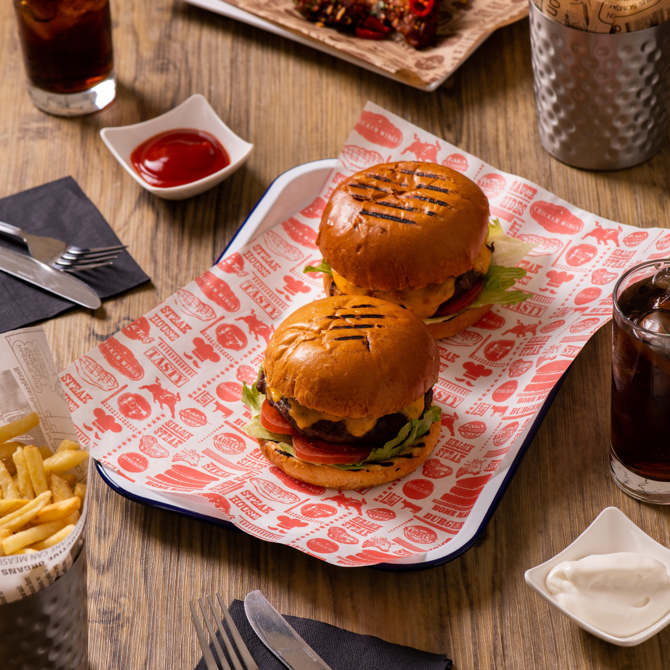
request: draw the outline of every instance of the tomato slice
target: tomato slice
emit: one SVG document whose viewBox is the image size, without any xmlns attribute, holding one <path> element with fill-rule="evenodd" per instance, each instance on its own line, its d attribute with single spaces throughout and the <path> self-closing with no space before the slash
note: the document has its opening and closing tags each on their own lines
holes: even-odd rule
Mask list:
<svg viewBox="0 0 670 670">
<path fill-rule="evenodd" d="M 266 398 L 262 405 L 260 417 L 261 425 L 268 431 L 280 434 L 294 435 L 296 432 L 288 421 L 282 417 L 276 409 L 270 405 Z"/>
<path fill-rule="evenodd" d="M 371 448 L 335 444 L 323 441 L 312 440 L 296 434 L 293 439 L 293 446 L 295 455 L 300 459 L 308 462 L 326 464 L 351 464 L 365 461 L 369 456 L 372 450 Z"/>
<path fill-rule="evenodd" d="M 484 281 L 481 279 L 456 299 L 449 300 L 441 305 L 440 306 L 434 316 L 436 317 L 445 316 L 459 312 L 465 309 L 476 300 L 483 290 L 484 286 Z"/>
</svg>

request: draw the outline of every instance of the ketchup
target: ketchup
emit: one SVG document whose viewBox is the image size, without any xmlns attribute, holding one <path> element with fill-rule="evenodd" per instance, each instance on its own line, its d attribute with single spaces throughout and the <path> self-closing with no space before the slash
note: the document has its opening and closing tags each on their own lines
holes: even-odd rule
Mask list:
<svg viewBox="0 0 670 670">
<path fill-rule="evenodd" d="M 226 151 L 216 137 L 204 131 L 193 129 L 176 129 L 157 134 L 136 147 L 131 154 L 131 162 L 134 168 L 145 181 L 155 187 L 168 188 L 193 182 L 217 172 L 230 164 L 230 160 Z"/>
</svg>

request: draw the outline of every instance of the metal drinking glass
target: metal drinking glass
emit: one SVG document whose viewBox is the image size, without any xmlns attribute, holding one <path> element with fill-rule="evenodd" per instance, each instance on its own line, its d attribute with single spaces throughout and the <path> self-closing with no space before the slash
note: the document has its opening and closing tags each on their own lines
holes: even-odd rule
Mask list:
<svg viewBox="0 0 670 670">
<path fill-rule="evenodd" d="M 618 170 L 644 162 L 659 152 L 666 139 L 668 128 L 668 104 L 670 100 L 670 20 L 640 31 L 603 34 L 583 31 L 567 26 L 544 15 L 531 0 L 529 4 L 531 45 L 537 128 L 541 144 L 552 156 L 573 167 L 596 170 Z"/>
<path fill-rule="evenodd" d="M 644 502 L 658 504 L 670 504 L 670 366 L 670 259 L 645 262 L 626 272 L 615 285 L 613 296 L 612 348 L 611 444 L 610 459 L 611 473 L 616 484 L 627 494 Z"/>
<path fill-rule="evenodd" d="M 113 68 L 113 56 L 109 0 L 14 0 L 27 79 L 28 92 L 35 106 L 48 113 L 61 116 L 76 116 L 99 111 L 111 103 L 117 93 Z"/>
</svg>

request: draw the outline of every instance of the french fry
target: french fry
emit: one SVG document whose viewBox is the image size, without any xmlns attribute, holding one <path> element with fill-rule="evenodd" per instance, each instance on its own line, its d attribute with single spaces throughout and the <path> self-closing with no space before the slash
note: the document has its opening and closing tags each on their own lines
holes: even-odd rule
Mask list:
<svg viewBox="0 0 670 670">
<path fill-rule="evenodd" d="M 21 508 L 26 505 L 30 501 L 26 500 L 18 499 L 4 500 L 0 500 L 0 518 L 17 510 Z"/>
<path fill-rule="evenodd" d="M 11 441 L 0 444 L 0 459 L 6 459 L 11 458 L 16 449 L 25 445 L 21 442 L 15 441 Z"/>
<path fill-rule="evenodd" d="M 86 492 L 86 484 L 81 483 L 77 483 L 74 488 L 74 495 L 78 496 L 81 500 L 81 504 L 83 505 L 85 500 Z"/>
<path fill-rule="evenodd" d="M 50 478 L 50 488 L 53 495 L 52 502 L 58 502 L 70 498 L 75 495 L 70 486 L 62 477 L 55 473 L 53 473 Z"/>
<path fill-rule="evenodd" d="M 3 549 L 6 555 L 10 555 L 27 546 L 43 540 L 56 533 L 64 527 L 63 521 L 53 521 L 53 522 L 42 524 L 20 532 L 17 532 L 2 541 Z"/>
<path fill-rule="evenodd" d="M 71 488 L 75 486 L 77 483 L 77 479 L 76 475 L 73 474 L 59 473 L 61 478 L 65 480 Z"/>
<path fill-rule="evenodd" d="M 35 498 L 19 509 L 11 513 L 0 519 L 0 529 L 7 528 L 13 532 L 25 525 L 35 517 L 49 502 L 52 496 L 51 491 L 46 491 Z"/>
<path fill-rule="evenodd" d="M 56 453 L 44 461 L 44 470 L 47 472 L 52 472 L 61 473 L 69 470 L 88 458 L 88 452 L 82 450 L 76 451 L 65 450 L 61 452 Z"/>
<path fill-rule="evenodd" d="M 57 449 L 57 453 L 66 450 L 79 450 L 80 446 L 78 443 L 68 439 L 62 441 Z"/>
<path fill-rule="evenodd" d="M 11 476 L 12 476 L 16 475 L 16 468 L 14 463 L 11 457 L 9 458 L 2 461 L 2 462 L 5 467 Z"/>
<path fill-rule="evenodd" d="M 76 525 L 78 522 L 81 516 L 81 514 L 79 510 L 77 510 L 67 517 L 65 517 L 61 520 L 65 523 L 68 524 Z"/>
<path fill-rule="evenodd" d="M 6 442 L 37 427 L 39 423 L 39 418 L 36 412 L 33 413 L 0 427 L 0 443 Z"/>
<path fill-rule="evenodd" d="M 17 481 L 20 494 L 22 499 L 30 500 L 34 498 L 35 496 L 23 449 L 24 448 L 18 448 L 11 457 L 16 467 L 17 473 Z"/>
<path fill-rule="evenodd" d="M 5 555 L 2 546 L 2 541 L 8 537 L 12 535 L 12 531 L 11 531 L 7 529 L 0 529 L 0 557 Z"/>
<path fill-rule="evenodd" d="M 37 553 L 37 550 L 34 549 L 29 547 L 25 547 L 27 548 L 24 548 L 14 552 L 14 555 L 24 554 L 28 554 Z"/>
<path fill-rule="evenodd" d="M 3 499 L 11 500 L 12 499 L 19 499 L 20 497 L 19 489 L 5 466 L 5 464 L 0 462 L 0 486 L 3 492 Z"/>
<path fill-rule="evenodd" d="M 31 545 L 31 548 L 40 551 L 51 547 L 65 539 L 74 529 L 75 525 L 73 524 L 69 524 L 53 535 L 42 541 Z"/>
<path fill-rule="evenodd" d="M 35 494 L 38 495 L 48 490 L 44 464 L 42 457 L 38 449 L 33 446 L 26 446 L 23 450 Z"/>
<path fill-rule="evenodd" d="M 81 502 L 80 497 L 74 496 L 70 498 L 51 504 L 45 506 L 33 520 L 33 523 L 41 524 L 58 520 L 69 516 L 80 508 Z"/>
</svg>

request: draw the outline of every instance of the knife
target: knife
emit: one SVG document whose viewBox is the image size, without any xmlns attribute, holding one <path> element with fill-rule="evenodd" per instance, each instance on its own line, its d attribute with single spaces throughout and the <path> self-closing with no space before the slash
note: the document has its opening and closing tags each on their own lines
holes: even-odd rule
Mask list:
<svg viewBox="0 0 670 670">
<path fill-rule="evenodd" d="M 244 602 L 246 615 L 253 629 L 265 646 L 287 667 L 292 670 L 331 670 L 329 666 L 319 657 L 272 606 L 259 590 L 251 592 L 247 595 Z"/>
<path fill-rule="evenodd" d="M 101 301 L 98 295 L 88 286 L 83 282 L 65 273 L 54 269 L 29 256 L 16 253 L 0 247 L 0 270 L 20 279 L 37 286 L 75 303 L 92 309 L 96 309 L 101 306 Z"/>
</svg>

